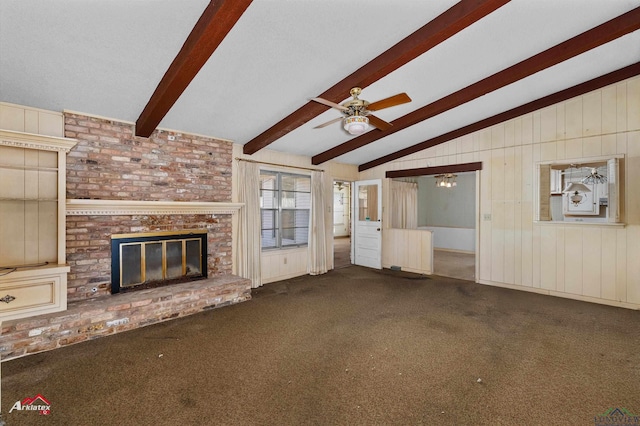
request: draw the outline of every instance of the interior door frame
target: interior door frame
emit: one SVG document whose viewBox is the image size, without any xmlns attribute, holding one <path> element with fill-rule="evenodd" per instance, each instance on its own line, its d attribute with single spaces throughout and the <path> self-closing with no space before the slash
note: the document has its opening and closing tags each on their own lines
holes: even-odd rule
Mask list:
<svg viewBox="0 0 640 426">
<path fill-rule="evenodd" d="M 367 185 L 377 185 L 377 221 L 368 222 L 372 232 L 377 232 L 378 238 L 377 247 L 378 245 L 378 254 L 375 265 L 360 265 L 377 269 L 382 269 L 382 204 L 383 200 L 382 179 L 371 179 L 353 182 L 351 195 L 352 199 L 352 218 L 351 222 L 352 226 L 351 239 L 351 254 L 352 264 L 358 265 L 357 260 L 357 255 L 358 233 L 357 231 L 359 222 L 368 223 L 367 221 L 359 221 L 359 187 Z"/>
</svg>

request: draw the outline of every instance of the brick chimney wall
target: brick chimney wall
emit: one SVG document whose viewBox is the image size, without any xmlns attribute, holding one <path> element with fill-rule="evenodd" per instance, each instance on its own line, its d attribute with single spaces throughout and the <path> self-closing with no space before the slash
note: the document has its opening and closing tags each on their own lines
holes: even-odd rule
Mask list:
<svg viewBox="0 0 640 426">
<path fill-rule="evenodd" d="M 65 136 L 77 139 L 78 143 L 67 156 L 67 199 L 101 199 L 110 200 L 231 202 L 232 143 L 205 137 L 157 130 L 148 138 L 135 137 L 133 124 L 65 112 Z M 110 290 L 111 248 L 110 238 L 112 234 L 208 228 L 208 276 L 230 274 L 232 270 L 231 248 L 232 242 L 231 215 L 186 215 L 66 216 L 67 233 L 66 254 L 71 270 L 68 276 L 68 300 L 72 301 L 108 294 Z"/>
</svg>

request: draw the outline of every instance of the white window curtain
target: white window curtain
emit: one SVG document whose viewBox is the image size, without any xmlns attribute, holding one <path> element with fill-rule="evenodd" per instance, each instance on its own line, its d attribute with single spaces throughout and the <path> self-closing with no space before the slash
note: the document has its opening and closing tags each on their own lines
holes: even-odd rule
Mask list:
<svg viewBox="0 0 640 426">
<path fill-rule="evenodd" d="M 311 275 L 317 275 L 326 273 L 328 269 L 327 263 L 326 244 L 325 219 L 324 215 L 325 209 L 324 186 L 324 173 L 319 171 L 312 171 L 311 176 L 311 207 L 309 228 L 308 251 L 308 273 Z"/>
<path fill-rule="evenodd" d="M 261 275 L 261 247 L 260 192 L 259 185 L 260 179 L 259 164 L 245 161 L 238 161 L 238 201 L 245 204 L 240 210 L 238 216 L 238 241 L 236 255 L 236 260 L 238 275 L 251 280 L 252 288 L 256 288 L 262 286 Z"/>
<path fill-rule="evenodd" d="M 413 229 L 417 229 L 418 191 L 418 185 L 414 182 L 406 182 L 391 180 L 391 188 L 392 228 Z"/>
</svg>

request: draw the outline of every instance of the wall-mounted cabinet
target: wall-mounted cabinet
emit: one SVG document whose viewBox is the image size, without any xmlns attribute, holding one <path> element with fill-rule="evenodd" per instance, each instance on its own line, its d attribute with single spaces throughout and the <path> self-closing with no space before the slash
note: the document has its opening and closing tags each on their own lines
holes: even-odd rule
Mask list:
<svg viewBox="0 0 640 426">
<path fill-rule="evenodd" d="M 59 311 L 66 309 L 66 276 L 69 271 L 65 257 L 65 204 L 66 154 L 77 142 L 71 139 L 0 130 L 0 320 L 6 320 Z"/>
</svg>

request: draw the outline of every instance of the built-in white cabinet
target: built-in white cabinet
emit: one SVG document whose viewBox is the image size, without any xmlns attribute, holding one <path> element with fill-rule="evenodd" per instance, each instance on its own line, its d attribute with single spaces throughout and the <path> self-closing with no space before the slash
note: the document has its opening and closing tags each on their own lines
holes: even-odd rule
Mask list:
<svg viewBox="0 0 640 426">
<path fill-rule="evenodd" d="M 0 130 L 0 320 L 7 320 L 66 310 L 66 281 L 69 270 L 65 257 L 65 204 L 66 154 L 76 144 L 76 140 L 14 131 Z"/>
<path fill-rule="evenodd" d="M 550 190 L 551 194 L 562 194 L 563 189 L 562 178 L 562 170 L 552 169 L 550 171 Z"/>
</svg>

